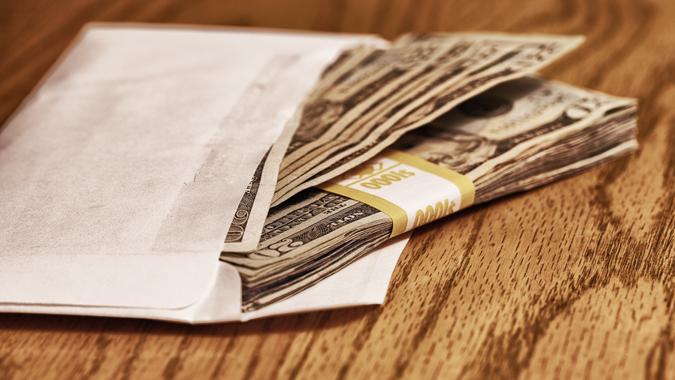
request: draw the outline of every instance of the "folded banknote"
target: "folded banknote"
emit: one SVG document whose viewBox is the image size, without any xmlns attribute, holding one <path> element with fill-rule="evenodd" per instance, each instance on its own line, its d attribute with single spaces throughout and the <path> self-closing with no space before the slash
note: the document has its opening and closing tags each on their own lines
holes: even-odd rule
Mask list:
<svg viewBox="0 0 675 380">
<path fill-rule="evenodd" d="M 269 192 L 274 191 L 272 205 L 277 205 L 300 191 L 320 184 L 339 175 L 373 157 L 406 133 L 435 119 L 463 101 L 497 84 L 532 73 L 574 48 L 583 40 L 579 37 L 540 35 L 472 34 L 426 34 L 405 34 L 388 47 L 368 45 L 346 50 L 326 71 L 272 150 L 273 156 L 261 162 L 231 223 L 223 251 L 247 252 L 255 249 L 264 222 L 263 211 L 269 204 Z M 264 170 L 270 160 L 279 171 Z M 249 114 L 253 107 L 241 106 L 241 114 Z M 275 190 L 270 184 L 277 180 Z"/>
</svg>

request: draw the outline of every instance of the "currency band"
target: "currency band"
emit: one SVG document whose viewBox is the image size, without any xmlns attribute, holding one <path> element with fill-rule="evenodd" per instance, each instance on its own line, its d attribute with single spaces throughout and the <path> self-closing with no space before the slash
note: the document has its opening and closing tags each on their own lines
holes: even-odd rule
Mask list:
<svg viewBox="0 0 675 380">
<path fill-rule="evenodd" d="M 387 214 L 393 222 L 392 236 L 398 235 L 467 207 L 473 203 L 475 194 L 475 187 L 469 178 L 457 172 L 440 166 L 416 156 L 393 150 L 387 150 L 337 178 L 319 186 L 321 189 L 347 197 L 369 205 Z"/>
</svg>

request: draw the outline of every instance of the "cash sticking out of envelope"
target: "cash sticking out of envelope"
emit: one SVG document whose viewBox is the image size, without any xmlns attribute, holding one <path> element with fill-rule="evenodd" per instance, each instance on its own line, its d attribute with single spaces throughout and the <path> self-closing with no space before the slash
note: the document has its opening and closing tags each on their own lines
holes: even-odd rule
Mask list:
<svg viewBox="0 0 675 380">
<path fill-rule="evenodd" d="M 534 76 L 537 70 L 581 44 L 580 37 L 541 35 L 473 34 L 407 34 L 392 42 L 369 35 L 315 34 L 248 29 L 109 24 L 89 24 L 0 131 L 0 312 L 90 315 L 141 318 L 196 323 L 248 320 L 267 316 L 383 302 L 394 267 L 413 229 L 478 203 L 545 184 L 636 150 L 636 101 L 582 89 Z"/>
</svg>

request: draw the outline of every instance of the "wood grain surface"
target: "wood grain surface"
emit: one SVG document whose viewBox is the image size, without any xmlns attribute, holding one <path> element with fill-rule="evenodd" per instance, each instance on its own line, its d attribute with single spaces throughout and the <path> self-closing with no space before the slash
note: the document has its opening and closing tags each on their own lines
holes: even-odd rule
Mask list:
<svg viewBox="0 0 675 380">
<path fill-rule="evenodd" d="M 640 151 L 634 155 L 548 187 L 481 206 L 426 227 L 416 233 L 397 266 L 385 306 L 365 307 L 237 323 L 195 327 L 147 321 L 79 317 L 0 315 L 0 379 L 43 378 L 310 378 L 620 378 L 675 379 L 675 154 L 675 1 L 596 1 L 578 0 L 494 1 L 337 0 L 253 1 L 0 1 L 0 121 L 4 122 L 59 55 L 85 22 L 95 20 L 194 23 L 377 33 L 389 38 L 410 30 L 545 32 L 587 35 L 587 43 L 545 71 L 546 76 L 617 95 L 640 98 L 639 127 Z"/>
</svg>

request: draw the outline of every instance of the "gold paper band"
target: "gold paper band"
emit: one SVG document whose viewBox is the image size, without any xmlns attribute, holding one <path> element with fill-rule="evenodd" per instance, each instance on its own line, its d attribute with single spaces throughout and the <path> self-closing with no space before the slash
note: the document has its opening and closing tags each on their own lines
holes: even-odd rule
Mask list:
<svg viewBox="0 0 675 380">
<path fill-rule="evenodd" d="M 473 203 L 475 195 L 475 187 L 467 177 L 457 172 L 440 166 L 413 155 L 398 151 L 388 150 L 336 179 L 320 185 L 321 189 L 347 197 L 371 206 L 387 214 L 393 221 L 392 237 L 398 235 L 420 225 L 442 217 L 459 209 L 465 208 Z M 421 204 L 419 197 L 425 198 L 428 203 Z M 410 196 L 411 189 L 415 191 L 415 196 Z M 387 188 L 386 193 L 379 188 Z M 409 223 L 412 217 L 414 223 Z"/>
</svg>

